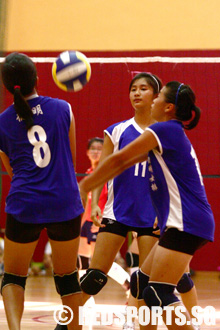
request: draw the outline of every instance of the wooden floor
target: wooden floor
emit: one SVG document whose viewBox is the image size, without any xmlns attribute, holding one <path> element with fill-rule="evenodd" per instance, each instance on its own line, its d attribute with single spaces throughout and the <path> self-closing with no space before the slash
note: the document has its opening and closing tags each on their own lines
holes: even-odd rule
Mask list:
<svg viewBox="0 0 220 330">
<path fill-rule="evenodd" d="M 52 277 L 42 276 L 33 277 L 28 278 L 26 289 L 26 298 L 25 309 L 22 322 L 21 330 L 39 329 L 40 330 L 51 330 L 55 328 L 55 322 L 53 316 L 54 311 L 61 303 L 58 295 L 55 290 L 54 282 Z M 216 325 L 202 325 L 200 330 L 207 330 L 216 329 L 220 330 L 220 282 L 219 273 L 215 272 L 197 272 L 193 277 L 198 293 L 199 304 L 203 309 L 207 306 L 213 306 L 216 311 Z M 115 307 L 117 311 L 124 310 L 127 299 L 125 292 L 120 285 L 110 279 L 109 280 L 105 288 L 94 298 L 98 309 L 104 308 L 109 310 L 114 305 L 118 305 Z M 2 299 L 0 296 L 0 330 L 4 330 L 8 329 L 4 312 Z M 103 329 L 114 330 L 122 329 L 122 326 L 118 326 L 114 324 L 110 326 L 93 326 L 93 328 L 87 326 L 83 326 L 83 330 L 99 330 Z M 158 330 L 167 329 L 164 325 L 158 327 Z M 135 328 L 138 329 L 138 320 Z"/>
</svg>

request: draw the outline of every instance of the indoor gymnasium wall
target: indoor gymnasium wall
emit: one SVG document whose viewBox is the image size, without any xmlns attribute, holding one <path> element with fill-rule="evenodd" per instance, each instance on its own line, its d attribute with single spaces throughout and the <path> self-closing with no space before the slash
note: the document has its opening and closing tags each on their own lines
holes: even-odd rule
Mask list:
<svg viewBox="0 0 220 330">
<path fill-rule="evenodd" d="M 68 49 L 76 49 L 82 51 L 90 58 L 97 58 L 152 57 L 156 56 L 167 57 L 219 57 L 220 53 L 219 27 L 216 23 L 215 16 L 220 6 L 218 1 L 210 0 L 207 8 L 207 1 L 199 0 L 184 1 L 178 0 L 165 2 L 172 5 L 165 10 L 163 0 L 147 1 L 144 9 L 142 1 L 119 0 L 121 1 L 85 0 L 77 3 L 65 0 L 60 4 L 53 1 L 19 0 L 8 0 L 8 8 L 5 51 L 22 51 L 33 57 L 55 57 L 62 51 Z M 220 167 L 220 126 L 219 115 L 220 101 L 219 97 L 220 63 L 163 63 L 159 62 L 139 63 L 92 63 L 92 77 L 88 85 L 81 91 L 77 93 L 67 93 L 59 90 L 52 81 L 51 72 L 51 65 L 45 58 L 45 63 L 36 63 L 39 75 L 39 93 L 66 99 L 72 106 L 76 121 L 77 147 L 77 173 L 84 173 L 89 164 L 86 154 L 86 147 L 88 139 L 93 136 L 103 136 L 103 129 L 115 122 L 130 118 L 134 113 L 129 103 L 128 94 L 128 88 L 131 77 L 131 71 L 149 71 L 158 75 L 164 83 L 170 80 L 179 80 L 192 86 L 196 93 L 198 106 L 202 108 L 202 117 L 199 126 L 191 132 L 186 132 L 192 141 L 198 156 L 208 196 L 213 209 L 217 225 L 215 243 L 208 245 L 196 254 L 192 263 L 192 267 L 197 270 L 215 270 L 220 261 L 220 218 L 219 203 L 220 187 L 219 183 Z M 3 192 L 0 225 L 4 226 L 5 221 L 4 208 L 4 201 L 8 191 L 9 183 L 8 177 L 3 175 Z M 12 98 L 4 93 L 4 107 L 12 102 Z"/>
<path fill-rule="evenodd" d="M 95 0 L 72 1 L 68 0 L 57 1 L 51 0 L 7 0 L 8 8 L 7 31 L 7 38 L 6 49 L 10 51 L 15 49 L 41 51 L 68 49 L 72 48 L 85 51 L 122 50 L 145 50 L 220 49 L 220 33 L 219 16 L 220 4 L 219 0 L 165 0 L 113 0 L 109 1 Z"/>
</svg>

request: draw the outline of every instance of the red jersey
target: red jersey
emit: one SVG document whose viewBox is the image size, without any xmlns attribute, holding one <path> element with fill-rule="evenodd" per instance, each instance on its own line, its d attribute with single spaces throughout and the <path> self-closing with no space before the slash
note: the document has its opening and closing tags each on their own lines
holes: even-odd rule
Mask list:
<svg viewBox="0 0 220 330">
<path fill-rule="evenodd" d="M 85 214 L 84 212 L 83 218 L 87 221 L 93 222 L 91 218 L 91 208 L 92 194 L 90 191 L 87 196 L 87 201 L 85 209 Z M 100 207 L 102 214 L 107 200 L 108 193 L 107 186 L 107 182 L 104 186 L 100 195 L 98 206 Z M 86 174 L 89 174 L 93 172 L 93 170 L 94 169 L 90 168 L 86 171 Z"/>
</svg>

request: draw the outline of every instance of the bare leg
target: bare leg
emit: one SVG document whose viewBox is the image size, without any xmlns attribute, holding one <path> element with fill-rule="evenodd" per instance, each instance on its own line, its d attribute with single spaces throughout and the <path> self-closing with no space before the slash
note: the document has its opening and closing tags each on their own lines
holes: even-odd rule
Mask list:
<svg viewBox="0 0 220 330">
<path fill-rule="evenodd" d="M 117 253 L 119 251 L 125 240 L 124 236 L 120 236 L 115 234 L 104 232 L 102 232 L 98 234 L 95 246 L 93 257 L 91 261 L 90 268 L 96 268 L 101 270 L 105 273 L 107 274 L 113 263 Z"/>
<path fill-rule="evenodd" d="M 198 300 L 197 293 L 195 285 L 194 285 L 192 289 L 189 291 L 185 293 L 181 293 L 181 298 L 185 306 L 186 307 L 191 318 L 195 318 L 194 317 L 192 314 L 192 307 L 197 306 L 198 306 Z M 186 269 L 185 272 L 189 272 L 190 270 L 189 264 Z"/>
<path fill-rule="evenodd" d="M 23 288 L 15 285 L 9 285 L 3 289 L 3 299 L 7 320 L 9 329 L 12 330 L 19 330 L 20 328 L 21 319 L 23 314 L 24 306 L 24 292 Z"/>
<path fill-rule="evenodd" d="M 157 238 L 150 236 L 141 236 L 137 238 L 139 239 L 134 238 L 131 246 L 130 247 L 130 251 L 134 252 L 135 253 L 139 253 L 139 267 L 140 267 L 158 240 Z M 142 306 L 146 306 L 144 300 L 138 300 L 133 297 L 130 295 L 128 303 L 128 306 L 135 306 L 139 308 Z M 142 330 L 155 330 L 157 329 L 157 325 L 153 325 L 149 324 L 144 326 L 140 324 L 139 327 Z M 148 275 L 150 272 L 150 264 L 149 266 L 149 270 Z M 131 320 L 134 322 L 135 320 L 136 319 Z"/>
<path fill-rule="evenodd" d="M 21 244 L 10 241 L 6 236 L 5 240 L 4 261 L 5 268 L 5 272 L 17 275 L 23 276 L 27 276 L 28 270 L 32 257 L 34 251 L 37 244 L 37 241 L 30 243 Z M 15 285 L 11 284 L 4 287 L 2 291 L 3 300 L 8 324 L 10 330 L 20 330 L 20 325 L 23 312 L 24 308 L 24 291 L 22 287 Z M 18 260 L 18 255 L 19 257 L 19 263 Z"/>
<path fill-rule="evenodd" d="M 153 257 L 151 252 L 149 256 L 153 261 L 151 265 L 150 277 L 150 281 L 154 282 L 167 283 L 171 284 L 176 285 L 184 272 L 192 257 L 190 255 L 183 253 L 171 250 L 165 248 L 160 246 L 156 246 L 153 250 Z M 172 314 L 172 325 L 167 325 L 167 329 L 178 330 L 179 326 L 174 321 L 176 317 L 175 309 L 177 305 L 181 305 L 181 303 L 175 304 L 173 313 Z M 149 267 L 147 258 L 142 266 L 142 270 L 145 272 L 149 270 L 148 265 Z M 181 326 L 181 330 L 194 330 L 193 326 L 185 324 L 185 325 Z M 190 321 L 190 318 L 187 312 L 183 314 L 185 314 L 186 321 Z"/>
<path fill-rule="evenodd" d="M 89 258 L 91 257 L 92 253 L 90 244 L 88 244 L 87 239 L 86 237 L 80 237 L 80 242 L 79 247 L 78 254 Z"/>
<path fill-rule="evenodd" d="M 78 251 L 79 243 L 79 237 L 69 241 L 60 241 L 62 242 L 50 240 L 51 245 L 52 249 L 52 255 L 54 270 L 55 273 L 59 275 L 69 274 L 73 272 L 76 268 L 77 255 Z M 82 299 L 82 293 L 76 293 L 78 294 L 73 294 L 62 298 L 62 303 L 70 307 L 74 313 L 74 317 L 72 321 L 68 326 L 68 330 L 81 330 L 82 326 L 79 323 L 79 306 L 83 306 Z"/>
<path fill-rule="evenodd" d="M 143 329 L 148 330 L 155 330 L 157 329 L 157 325 L 152 325 L 151 319 L 148 325 L 142 325 L 140 324 L 139 326 L 140 330 L 145 330 Z M 146 306 L 145 302 L 143 301 L 145 300 L 139 300 L 138 302 L 138 306 L 139 308 L 143 306 Z"/>
<path fill-rule="evenodd" d="M 155 244 L 159 241 L 158 240 L 156 237 L 148 236 L 141 236 L 137 238 L 138 243 L 139 255 L 139 267 L 141 267 L 145 260 L 147 258 Z"/>
<path fill-rule="evenodd" d="M 182 306 L 182 304 L 180 302 L 179 304 L 175 304 L 174 309 L 174 311 L 172 313 L 171 325 L 167 325 L 166 323 L 167 319 L 166 316 L 166 312 L 163 313 L 163 316 L 164 322 L 169 330 L 177 330 L 181 328 L 181 330 L 194 330 L 194 329 L 193 325 L 189 325 L 188 326 L 187 321 L 190 321 L 190 317 L 187 311 L 185 312 L 181 312 L 181 314 L 183 314 L 185 316 L 186 322 L 185 324 L 180 326 L 181 325 L 176 324 L 176 319 L 178 314 L 175 311 L 176 308 L 178 308 L 178 306 Z"/>
<path fill-rule="evenodd" d="M 90 242 L 91 254 L 91 258 L 93 256 L 96 242 Z"/>
<path fill-rule="evenodd" d="M 186 293 L 181 293 L 181 297 L 184 304 L 191 318 L 194 318 L 194 315 L 192 315 L 192 309 L 194 306 L 198 306 L 198 301 L 196 288 L 194 285 L 193 288 L 189 291 Z"/>
<path fill-rule="evenodd" d="M 91 296 L 87 294 L 84 292 L 82 292 L 82 305 L 84 305 Z"/>
<path fill-rule="evenodd" d="M 117 253 L 119 251 L 125 240 L 124 236 L 120 236 L 115 234 L 104 232 L 102 232 L 98 234 L 92 259 L 90 263 L 90 268 L 98 269 L 102 271 L 106 274 L 107 274 L 113 263 Z M 83 304 L 87 301 L 90 296 L 87 294 L 83 293 Z"/>
<path fill-rule="evenodd" d="M 139 256 L 139 267 L 141 267 L 141 266 L 147 257 L 150 253 L 152 249 L 158 241 L 158 239 L 154 237 L 150 236 L 141 236 L 139 237 L 138 238 Z M 157 329 L 157 325 L 152 325 L 151 322 L 147 325 L 139 325 L 140 329 L 141 330 L 155 330 Z M 139 300 L 138 303 L 139 308 L 142 306 L 146 306 L 144 300 Z M 150 274 L 150 270 L 147 274 L 148 275 Z M 150 264 L 150 259 L 149 262 Z"/>
</svg>

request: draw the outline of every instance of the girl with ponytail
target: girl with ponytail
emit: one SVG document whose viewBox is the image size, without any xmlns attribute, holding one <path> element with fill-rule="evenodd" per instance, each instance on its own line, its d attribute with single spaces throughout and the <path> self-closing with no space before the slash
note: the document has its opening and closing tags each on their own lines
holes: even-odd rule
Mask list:
<svg viewBox="0 0 220 330">
<path fill-rule="evenodd" d="M 175 113 L 176 119 L 180 120 L 182 122 L 185 129 L 190 130 L 194 128 L 198 123 L 201 115 L 201 111 L 200 110 L 195 104 L 195 95 L 190 86 L 186 85 L 183 84 L 176 81 L 172 81 L 172 82 L 167 83 L 166 88 L 167 88 L 167 92 L 165 96 L 166 100 L 167 103 L 171 103 L 175 105 Z"/>
<path fill-rule="evenodd" d="M 1 70 L 3 83 L 8 91 L 13 95 L 14 103 L 5 110 L 0 116 L 0 156 L 8 173 L 12 179 L 5 209 L 7 213 L 5 235 L 4 265 L 5 269 L 2 281 L 1 288 L 9 329 L 20 329 L 20 325 L 24 306 L 24 293 L 29 265 L 41 232 L 45 227 L 52 247 L 54 276 L 57 291 L 60 295 L 63 303 L 68 306 L 74 312 L 74 318 L 67 328 L 77 330 L 83 329 L 78 320 L 78 308 L 82 301 L 81 289 L 79 283 L 76 265 L 81 223 L 81 215 L 83 211 L 74 169 L 75 163 L 75 127 L 74 118 L 70 104 L 65 101 L 45 96 L 39 96 L 36 89 L 37 79 L 36 67 L 30 58 L 24 54 L 18 53 L 13 53 L 8 55 L 2 65 Z"/>
<path fill-rule="evenodd" d="M 121 150 L 105 158 L 93 173 L 80 182 L 80 191 L 83 200 L 87 192 L 116 176 L 126 169 L 133 165 L 148 159 L 149 183 L 151 196 L 156 212 L 161 233 L 159 244 L 154 247 L 141 266 L 141 273 L 149 278 L 142 293 L 142 297 L 149 308 L 153 306 L 167 307 L 172 305 L 172 325 L 167 326 L 168 329 L 176 330 L 180 327 L 174 322 L 175 316 L 175 310 L 181 303 L 175 294 L 174 290 L 196 251 L 208 242 L 214 240 L 214 220 L 212 211 L 208 202 L 197 158 L 194 150 L 183 129 L 192 129 L 198 124 L 200 116 L 200 110 L 195 104 L 195 94 L 189 86 L 176 81 L 172 81 L 166 84 L 159 93 L 158 97 L 154 99 L 151 108 L 151 116 L 157 122 L 147 127 L 142 135 Z M 195 330 L 190 321 L 189 316 L 185 312 L 186 322 L 183 326 L 183 330 Z M 131 292 L 136 290 L 137 282 L 131 280 Z M 192 285 L 191 280 L 187 284 Z"/>
<path fill-rule="evenodd" d="M 8 55 L 2 67 L 2 79 L 4 84 L 6 88 L 14 97 L 14 107 L 16 112 L 20 119 L 22 119 L 25 121 L 26 129 L 29 130 L 33 125 L 33 114 L 31 110 L 30 106 L 26 100 L 31 93 L 36 92 L 37 74 L 36 68 L 34 64 L 31 59 L 23 54 L 13 53 Z"/>
</svg>

